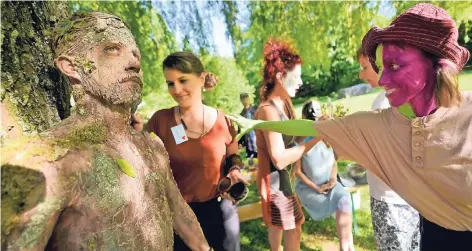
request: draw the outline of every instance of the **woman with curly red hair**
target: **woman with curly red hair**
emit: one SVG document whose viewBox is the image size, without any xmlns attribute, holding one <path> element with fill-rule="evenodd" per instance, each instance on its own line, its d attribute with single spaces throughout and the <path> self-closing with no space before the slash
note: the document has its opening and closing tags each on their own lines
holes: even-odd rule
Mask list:
<svg viewBox="0 0 472 251">
<path fill-rule="evenodd" d="M 261 197 L 264 222 L 268 228 L 268 234 L 270 245 L 272 251 L 279 250 L 283 232 L 285 236 L 283 245 L 285 250 L 300 250 L 301 226 L 304 221 L 304 217 L 301 205 L 292 188 L 291 181 L 292 165 L 297 161 L 312 147 L 316 144 L 317 140 L 312 140 L 292 148 L 295 138 L 274 132 L 256 130 L 256 138 L 259 161 L 259 167 L 257 181 Z M 255 115 L 256 120 L 276 121 L 287 120 L 295 118 L 291 97 L 294 97 L 298 89 L 302 85 L 301 74 L 301 57 L 286 43 L 270 39 L 266 44 L 264 50 L 264 67 L 263 71 L 264 77 L 263 84 L 261 88 L 261 102 Z"/>
</svg>

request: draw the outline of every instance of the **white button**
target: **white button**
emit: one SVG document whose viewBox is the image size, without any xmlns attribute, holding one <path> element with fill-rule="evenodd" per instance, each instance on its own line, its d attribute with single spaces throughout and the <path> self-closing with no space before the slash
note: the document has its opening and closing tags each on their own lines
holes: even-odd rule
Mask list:
<svg viewBox="0 0 472 251">
<path fill-rule="evenodd" d="M 415 145 L 417 147 L 418 147 L 422 144 L 420 142 L 416 142 Z"/>
<path fill-rule="evenodd" d="M 421 158 L 420 156 L 416 156 L 415 158 L 418 162 L 419 160 L 420 162 Z"/>
<path fill-rule="evenodd" d="M 416 131 L 415 134 L 416 136 L 417 134 L 417 136 L 421 134 L 421 132 L 420 131 Z"/>
</svg>

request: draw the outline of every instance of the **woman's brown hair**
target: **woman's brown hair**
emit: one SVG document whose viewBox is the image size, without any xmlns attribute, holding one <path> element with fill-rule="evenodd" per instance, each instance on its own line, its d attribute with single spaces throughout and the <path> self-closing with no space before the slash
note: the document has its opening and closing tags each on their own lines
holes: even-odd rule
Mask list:
<svg viewBox="0 0 472 251">
<path fill-rule="evenodd" d="M 457 67 L 452 61 L 445 59 L 434 59 L 437 66 L 437 72 L 435 90 L 435 95 L 436 101 L 438 106 L 449 107 L 460 104 L 462 100 L 461 94 L 459 90 L 458 73 Z"/>
<path fill-rule="evenodd" d="M 206 73 L 204 86 L 208 90 L 215 88 L 218 82 L 218 78 L 214 74 L 209 72 L 205 72 L 204 66 L 201 61 L 197 56 L 192 53 L 188 52 L 176 52 L 167 56 L 164 60 L 162 64 L 164 69 L 172 69 L 180 71 L 180 72 L 189 74 L 190 73 L 199 76 L 203 73 Z"/>
</svg>

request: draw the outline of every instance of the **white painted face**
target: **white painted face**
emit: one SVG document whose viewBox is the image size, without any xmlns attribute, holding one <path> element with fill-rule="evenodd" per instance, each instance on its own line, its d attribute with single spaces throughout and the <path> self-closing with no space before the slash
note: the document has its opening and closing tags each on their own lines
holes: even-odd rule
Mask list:
<svg viewBox="0 0 472 251">
<path fill-rule="evenodd" d="M 308 102 L 303 108 L 303 118 L 306 119 L 317 121 L 322 117 L 322 112 L 321 107 L 319 103 L 315 101 L 310 101 L 312 102 Z"/>
<path fill-rule="evenodd" d="M 296 65 L 292 70 L 287 72 L 286 76 L 282 79 L 282 84 L 284 88 L 290 97 L 294 97 L 296 94 L 298 90 L 303 83 L 301 77 L 301 65 Z"/>
<path fill-rule="evenodd" d="M 318 119 L 321 117 L 322 117 L 322 113 L 320 104 L 318 102 L 312 101 L 312 107 L 314 116 Z"/>
</svg>

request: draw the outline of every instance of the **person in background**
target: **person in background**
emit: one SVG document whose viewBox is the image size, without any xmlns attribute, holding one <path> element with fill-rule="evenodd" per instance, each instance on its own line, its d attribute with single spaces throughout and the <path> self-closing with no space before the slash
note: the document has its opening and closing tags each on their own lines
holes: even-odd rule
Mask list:
<svg viewBox="0 0 472 251">
<path fill-rule="evenodd" d="M 395 192 L 370 171 L 367 171 L 367 176 L 371 198 L 371 207 L 372 223 L 377 245 L 378 251 L 397 251 L 410 250 L 412 251 L 419 250 L 420 236 L 419 223 L 419 213 L 406 202 Z M 372 67 L 367 56 L 363 54 L 361 47 L 357 52 L 357 59 L 362 68 L 358 76 L 369 83 L 372 88 L 378 88 L 378 75 Z M 382 90 L 372 104 L 371 110 L 376 110 L 389 108 L 390 104 L 386 96 L 386 92 Z"/>
<path fill-rule="evenodd" d="M 259 163 L 257 177 L 258 188 L 261 196 L 264 223 L 268 228 L 268 234 L 271 251 L 278 251 L 283 237 L 284 241 L 283 246 L 284 250 L 296 251 L 300 249 L 301 227 L 305 219 L 299 199 L 295 194 L 291 186 L 292 170 L 292 165 L 297 161 L 315 144 L 317 140 L 312 140 L 293 147 L 295 137 L 267 131 L 256 130 L 256 134 Z M 286 43 L 270 39 L 264 46 L 264 81 L 261 90 L 261 102 L 255 115 L 255 119 L 270 121 L 290 120 L 295 118 L 293 106 L 290 99 L 295 96 L 298 89 L 302 84 L 301 75 L 301 57 Z"/>
<path fill-rule="evenodd" d="M 350 196 L 344 189 L 341 183 L 337 182 L 337 163 L 336 156 L 332 148 L 328 144 L 323 141 L 319 141 L 316 145 L 307 152 L 297 164 L 295 173 L 297 177 L 296 186 L 296 193 L 306 210 L 310 215 L 313 220 L 323 220 L 336 212 L 336 226 L 340 243 L 341 250 L 346 251 L 353 251 L 354 249 L 352 230 L 352 206 Z M 302 109 L 302 118 L 316 121 L 325 119 L 322 114 L 319 102 L 309 100 L 304 105 Z M 298 140 L 305 143 L 314 137 L 305 137 Z"/>
<path fill-rule="evenodd" d="M 177 52 L 169 55 L 163 62 L 163 69 L 169 92 L 178 105 L 174 107 L 157 111 L 147 123 L 146 130 L 153 133 L 160 138 L 169 154 L 170 164 L 175 179 L 182 195 L 194 212 L 210 245 L 217 251 L 240 251 L 240 230 L 237 209 L 229 199 L 221 199 L 217 184 L 225 177 L 229 177 L 232 184 L 246 182 L 239 171 L 242 163 L 238 151 L 238 146 L 235 129 L 231 121 L 225 117 L 225 113 L 202 103 L 202 89 L 210 90 L 217 85 L 217 78 L 212 73 L 206 72 L 200 58 L 189 52 Z M 178 236 L 174 234 L 175 242 L 174 251 L 190 250 Z"/>
<path fill-rule="evenodd" d="M 246 154 L 247 158 L 251 159 L 253 158 L 257 158 L 257 149 L 255 132 L 254 131 L 250 131 L 250 132 L 240 139 L 240 143 L 246 148 Z M 247 93 L 241 93 L 240 95 L 240 99 L 241 103 L 244 107 L 240 114 L 242 116 L 246 118 L 250 119 L 254 118 L 254 115 L 257 109 L 257 107 L 252 105 L 251 104 L 249 96 Z"/>
</svg>

